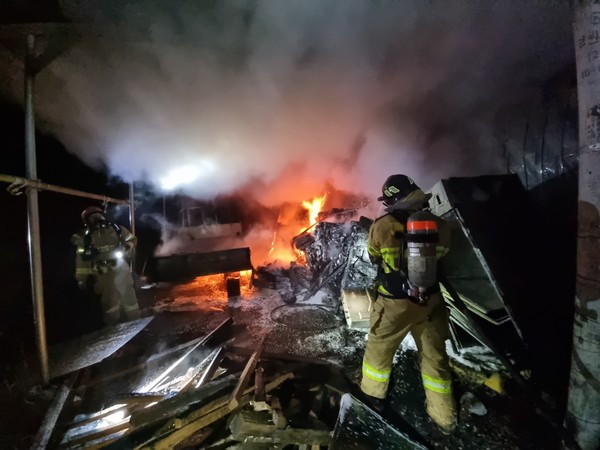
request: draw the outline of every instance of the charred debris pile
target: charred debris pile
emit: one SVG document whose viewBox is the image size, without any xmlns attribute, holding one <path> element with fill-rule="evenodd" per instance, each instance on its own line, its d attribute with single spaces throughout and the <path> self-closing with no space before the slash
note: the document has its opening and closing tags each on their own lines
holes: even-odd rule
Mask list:
<svg viewBox="0 0 600 450">
<path fill-rule="evenodd" d="M 315 358 L 290 354 L 273 348 L 282 348 L 268 338 L 277 339 L 266 330 L 258 341 L 246 342 L 249 336 L 237 330 L 238 325 L 229 317 L 205 336 L 171 346 L 159 352 L 151 351 L 143 332 L 113 355 L 97 364 L 66 374 L 36 438 L 37 446 L 62 449 L 101 448 L 143 448 L 162 449 L 185 448 L 344 448 L 357 418 L 383 421 L 372 417 L 373 412 L 355 397 L 360 395 L 340 366 Z M 338 210 L 327 217 L 334 221 L 321 221 L 295 238 L 292 244 L 305 255 L 305 264 L 293 264 L 287 269 L 258 268 L 254 281 L 257 286 L 275 288 L 287 304 L 303 303 L 324 290 L 333 303 L 339 304 L 340 291 L 345 288 L 364 289 L 375 274 L 366 254 L 366 242 L 369 220 L 351 221 L 349 210 Z M 412 433 L 408 424 L 390 428 L 413 448 L 421 448 L 418 434 Z"/>
<path fill-rule="evenodd" d="M 268 351 L 269 334 L 265 334 L 260 341 L 251 343 L 251 349 L 235 342 L 234 322 L 229 317 L 207 335 L 149 355 L 141 342 L 132 341 L 116 354 L 98 364 L 67 375 L 59 389 L 36 438 L 35 448 L 79 449 L 102 448 L 112 449 L 131 448 L 147 449 L 220 448 L 284 448 L 297 449 L 343 448 L 348 437 L 348 418 L 358 416 L 372 420 L 373 413 L 349 393 L 353 390 L 340 368 L 315 359 Z M 422 448 L 408 427 L 406 432 L 394 431 L 414 448 Z"/>
<path fill-rule="evenodd" d="M 256 272 L 256 286 L 277 289 L 284 302 L 288 304 L 307 302 L 319 292 L 325 292 L 334 306 L 338 306 L 342 289 L 365 289 L 371 284 L 377 269 L 369 260 L 366 247 L 368 231 L 372 220 L 362 216 L 359 221 L 351 220 L 356 214 L 355 209 L 335 209 L 320 213 L 318 222 L 293 238 L 291 245 L 300 253 L 305 263 L 292 262 L 287 269 L 269 266 L 259 267 Z"/>
<path fill-rule="evenodd" d="M 348 448 L 374 421 L 380 429 L 390 425 L 360 401 L 356 386 L 348 381 L 346 368 L 320 359 L 289 354 L 267 328 L 259 338 L 233 332 L 235 325 L 230 317 L 205 336 L 150 353 L 146 344 L 135 344 L 135 339 L 113 356 L 66 376 L 36 438 L 39 447 L 67 449 L 92 448 L 204 448 L 208 449 L 227 448 Z M 485 385 L 500 394 L 504 394 L 503 379 L 512 378 L 527 397 L 537 397 L 536 390 L 522 376 L 510 353 L 496 345 L 499 337 L 514 334 L 515 324 L 508 315 L 502 292 L 488 269 L 487 254 L 470 223 L 459 213 L 465 208 L 453 200 L 451 186 L 442 184 L 432 192 L 441 209 L 436 212 L 450 222 L 453 232 L 454 254 L 461 261 L 448 260 L 442 290 L 450 311 L 452 337 L 449 349 L 456 373 L 467 383 Z M 356 211 L 339 209 L 323 213 L 317 223 L 293 238 L 291 243 L 299 258 L 285 268 L 273 265 L 256 268 L 252 278 L 254 287 L 275 289 L 285 307 L 294 308 L 303 304 L 334 308 L 341 317 L 341 308 L 348 327 L 368 331 L 369 288 L 376 272 L 367 255 L 367 234 L 372 220 L 362 217 L 355 221 Z M 387 428 L 400 448 L 428 448 L 406 422 L 400 420 Z M 475 279 L 478 283 L 460 284 L 464 279 Z M 545 424 L 555 422 L 544 413 Z M 534 398 L 533 402 L 545 410 L 543 403 Z"/>
</svg>

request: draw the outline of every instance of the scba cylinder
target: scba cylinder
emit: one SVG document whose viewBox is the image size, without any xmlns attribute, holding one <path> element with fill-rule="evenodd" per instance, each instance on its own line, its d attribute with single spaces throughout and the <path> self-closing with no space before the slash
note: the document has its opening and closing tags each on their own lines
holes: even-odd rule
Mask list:
<svg viewBox="0 0 600 450">
<path fill-rule="evenodd" d="M 437 261 L 436 254 L 439 237 L 436 216 L 429 212 L 425 211 L 421 211 L 411 215 L 408 219 L 407 224 L 406 236 L 407 242 L 407 256 L 408 276 L 410 283 L 414 286 L 422 289 L 426 289 L 433 286 L 437 281 Z"/>
</svg>

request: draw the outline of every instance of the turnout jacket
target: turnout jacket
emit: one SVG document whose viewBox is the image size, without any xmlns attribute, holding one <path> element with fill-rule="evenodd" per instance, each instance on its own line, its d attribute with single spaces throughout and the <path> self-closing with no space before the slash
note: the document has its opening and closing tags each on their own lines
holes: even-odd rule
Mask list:
<svg viewBox="0 0 600 450">
<path fill-rule="evenodd" d="M 405 231 L 406 227 L 406 222 L 411 212 L 402 210 L 380 216 L 371 226 L 368 237 L 368 251 L 371 261 L 378 266 L 378 274 L 377 279 L 378 293 L 385 297 L 392 298 L 407 298 L 407 259 Z M 437 255 L 438 259 L 445 255 L 449 250 L 450 244 L 450 230 L 448 224 L 442 219 L 436 216 L 436 221 L 438 226 L 439 240 L 437 247 Z"/>
<path fill-rule="evenodd" d="M 127 253 L 131 252 L 135 247 L 137 239 L 127 228 L 109 222 L 105 222 L 97 226 L 91 228 L 85 227 L 71 237 L 71 243 L 76 246 L 76 277 L 80 285 L 86 282 L 87 277 L 96 273 L 101 270 L 111 266 L 116 262 L 114 252 L 116 249 L 121 248 Z"/>
</svg>

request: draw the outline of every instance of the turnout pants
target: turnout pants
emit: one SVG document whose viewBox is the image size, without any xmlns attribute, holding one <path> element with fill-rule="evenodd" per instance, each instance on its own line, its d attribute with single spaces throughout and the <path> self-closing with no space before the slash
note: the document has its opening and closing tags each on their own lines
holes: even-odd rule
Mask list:
<svg viewBox="0 0 600 450">
<path fill-rule="evenodd" d="M 431 295 L 427 305 L 421 306 L 413 303 L 406 299 L 391 299 L 380 297 L 374 302 L 370 317 L 370 329 L 363 362 L 361 389 L 365 394 L 379 398 L 385 398 L 388 389 L 394 354 L 402 341 L 410 331 L 416 343 L 419 354 L 422 380 L 426 396 L 426 410 L 434 422 L 443 427 L 451 427 L 456 421 L 456 408 L 452 390 L 452 383 L 448 359 L 445 348 L 445 341 L 448 337 L 448 314 L 440 294 Z"/>
<path fill-rule="evenodd" d="M 101 302 L 103 313 L 104 325 L 112 325 L 122 322 L 122 316 L 124 316 L 124 320 L 128 321 L 140 318 L 140 313 L 138 304 L 133 285 L 133 277 L 126 262 L 122 261 L 118 261 L 114 269 L 109 269 L 98 274 L 95 289 L 96 293 L 101 296 Z"/>
</svg>

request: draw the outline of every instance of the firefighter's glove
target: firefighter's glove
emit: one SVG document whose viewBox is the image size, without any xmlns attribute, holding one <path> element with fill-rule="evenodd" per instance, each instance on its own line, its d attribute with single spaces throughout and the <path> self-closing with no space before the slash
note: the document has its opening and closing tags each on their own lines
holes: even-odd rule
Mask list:
<svg viewBox="0 0 600 450">
<path fill-rule="evenodd" d="M 427 293 L 427 289 L 413 285 L 408 279 L 405 286 L 405 290 L 408 294 L 408 298 L 410 301 L 419 305 L 426 305 L 429 297 Z"/>
</svg>

